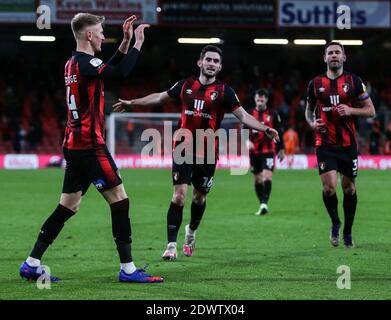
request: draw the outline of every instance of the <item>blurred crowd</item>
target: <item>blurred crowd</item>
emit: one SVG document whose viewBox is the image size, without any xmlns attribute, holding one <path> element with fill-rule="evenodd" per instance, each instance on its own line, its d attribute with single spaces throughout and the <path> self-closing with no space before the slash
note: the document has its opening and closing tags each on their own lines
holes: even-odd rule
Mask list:
<svg viewBox="0 0 391 320">
<path fill-rule="evenodd" d="M 66 119 L 67 108 L 65 102 L 65 92 L 62 75 L 63 62 L 59 63 L 53 56 L 43 55 L 30 61 L 25 57 L 12 57 L 2 66 L 0 84 L 0 153 L 37 153 L 48 154 L 61 152 L 61 145 Z M 306 123 L 304 115 L 307 83 L 315 75 L 301 70 L 307 70 L 299 65 L 294 68 L 287 68 L 274 71 L 265 71 L 262 64 L 250 63 L 238 60 L 231 68 L 222 73 L 221 78 L 235 89 L 244 107 L 248 109 L 254 106 L 253 97 L 254 91 L 260 87 L 267 88 L 271 95 L 268 107 L 275 109 L 281 116 L 285 131 L 289 130 L 290 136 L 298 135 L 293 147 L 296 152 L 308 154 L 313 153 L 313 133 Z M 357 119 L 360 154 L 391 154 L 391 78 L 386 78 L 371 76 L 367 78 L 363 76 L 377 112 L 376 119 Z M 141 97 L 153 92 L 167 90 L 178 80 L 191 75 L 178 66 L 179 62 L 172 58 L 164 67 L 164 71 L 152 76 L 153 70 L 144 73 L 140 67 L 123 83 L 112 82 L 106 86 L 106 109 L 109 114 L 111 105 L 119 97 L 126 99 Z M 179 107 L 173 103 L 164 107 L 136 109 L 133 112 L 180 112 Z M 130 122 L 128 131 L 130 138 L 134 129 Z"/>
</svg>

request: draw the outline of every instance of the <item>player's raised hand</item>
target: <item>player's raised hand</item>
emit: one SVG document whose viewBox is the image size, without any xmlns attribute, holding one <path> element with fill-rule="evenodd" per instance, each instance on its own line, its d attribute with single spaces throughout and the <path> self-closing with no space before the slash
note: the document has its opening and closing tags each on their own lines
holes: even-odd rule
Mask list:
<svg viewBox="0 0 391 320">
<path fill-rule="evenodd" d="M 268 127 L 265 132 L 266 135 L 269 139 L 274 141 L 275 142 L 279 142 L 280 140 L 278 133 L 275 129 Z"/>
<path fill-rule="evenodd" d="M 339 104 L 337 107 L 337 111 L 340 116 L 348 116 L 352 115 L 352 108 L 345 104 Z"/>
<path fill-rule="evenodd" d="M 151 26 L 148 24 L 140 24 L 135 30 L 135 39 L 136 43 L 140 43 L 141 44 L 143 43 L 145 38 L 144 34 L 144 30 L 145 28 L 149 28 Z"/>
<path fill-rule="evenodd" d="M 311 127 L 313 130 L 318 131 L 322 133 L 326 132 L 327 128 L 326 129 L 326 124 L 324 123 L 322 119 L 316 119 L 313 123 L 312 121 Z"/>
<path fill-rule="evenodd" d="M 124 37 L 123 35 L 123 40 L 128 42 L 132 39 L 133 33 L 133 24 L 136 20 L 137 19 L 135 15 L 132 15 L 125 20 L 122 27 L 123 27 L 123 31 Z"/>
<path fill-rule="evenodd" d="M 119 112 L 121 113 L 127 111 L 128 108 L 131 104 L 131 100 L 127 100 L 117 99 L 120 101 L 116 103 L 112 106 L 114 112 Z"/>
</svg>

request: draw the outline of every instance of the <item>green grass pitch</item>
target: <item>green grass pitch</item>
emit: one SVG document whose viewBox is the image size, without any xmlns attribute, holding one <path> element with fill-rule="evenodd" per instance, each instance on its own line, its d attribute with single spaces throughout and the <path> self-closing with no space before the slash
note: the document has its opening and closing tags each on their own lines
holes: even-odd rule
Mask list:
<svg viewBox="0 0 391 320">
<path fill-rule="evenodd" d="M 177 262 L 165 262 L 160 258 L 166 244 L 166 214 L 172 191 L 170 170 L 122 170 L 122 177 L 131 200 L 131 216 L 133 235 L 133 254 L 137 267 L 149 263 L 148 272 L 165 277 L 163 284 L 124 284 L 118 282 L 118 259 L 111 233 L 111 221 L 109 208 L 96 190 L 92 186 L 84 198 L 79 212 L 66 225 L 59 237 L 44 256 L 43 263 L 49 266 L 53 274 L 63 279 L 61 283 L 51 285 L 51 290 L 39 290 L 35 283 L 22 281 L 18 274 L 19 266 L 29 253 L 42 223 L 52 211 L 58 201 L 62 185 L 63 170 L 57 169 L 30 171 L 0 171 L 1 190 L 0 241 L 1 250 L 0 279 L 0 299 L 194 299 L 391 299 L 391 273 L 391 220 L 390 209 L 391 171 L 360 171 L 357 182 L 359 203 L 354 228 L 355 249 L 332 248 L 329 242 L 329 219 L 322 203 L 320 180 L 316 171 L 276 171 L 273 177 L 272 195 L 269 203 L 270 215 L 260 217 L 253 215 L 258 206 L 253 188 L 252 175 L 231 176 L 228 170 L 217 170 L 214 185 L 207 199 L 207 210 L 197 235 L 197 250 L 192 258 L 186 258 L 180 250 Z M 336 283 L 338 276 L 337 267 L 345 264 L 351 269 L 351 289 L 338 290 Z M 183 243 L 184 226 L 189 220 L 189 196 L 178 243 L 180 249 Z M 338 190 L 340 218 L 343 216 L 340 186 Z"/>
</svg>

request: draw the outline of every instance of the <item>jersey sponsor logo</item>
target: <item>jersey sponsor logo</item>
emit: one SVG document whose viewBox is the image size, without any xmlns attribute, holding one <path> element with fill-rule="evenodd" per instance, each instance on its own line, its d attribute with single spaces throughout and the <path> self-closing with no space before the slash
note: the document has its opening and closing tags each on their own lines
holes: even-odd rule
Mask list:
<svg viewBox="0 0 391 320">
<path fill-rule="evenodd" d="M 201 117 L 205 118 L 212 119 L 212 116 L 210 114 L 201 112 L 199 111 L 185 110 L 185 115 L 188 115 Z"/>
<path fill-rule="evenodd" d="M 210 95 L 212 101 L 215 101 L 218 97 L 218 92 L 216 91 L 212 91 Z"/>
<path fill-rule="evenodd" d="M 205 101 L 204 100 L 194 99 L 194 109 L 198 111 L 201 111 L 203 109 Z"/>
<path fill-rule="evenodd" d="M 339 99 L 340 101 L 339 97 L 340 99 L 339 95 L 331 95 L 330 97 L 330 101 L 332 105 L 336 106 L 339 105 Z"/>
<path fill-rule="evenodd" d="M 89 62 L 92 66 L 96 67 L 100 66 L 103 62 L 101 59 L 97 58 L 94 58 L 89 61 Z"/>
<path fill-rule="evenodd" d="M 344 83 L 342 86 L 343 91 L 346 93 L 350 90 L 350 84 L 348 83 Z"/>
</svg>

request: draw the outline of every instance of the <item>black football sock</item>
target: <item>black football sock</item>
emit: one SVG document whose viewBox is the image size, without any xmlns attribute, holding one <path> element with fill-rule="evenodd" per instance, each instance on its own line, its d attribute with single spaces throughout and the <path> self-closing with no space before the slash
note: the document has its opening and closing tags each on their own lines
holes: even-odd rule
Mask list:
<svg viewBox="0 0 391 320">
<path fill-rule="evenodd" d="M 324 204 L 326 208 L 331 219 L 333 225 L 336 225 L 340 224 L 340 220 L 338 214 L 338 201 L 336 193 L 330 196 L 325 195 L 325 193 L 322 193 L 323 199 Z"/>
<path fill-rule="evenodd" d="M 132 262 L 131 247 L 131 241 L 132 243 L 131 234 L 131 226 L 129 216 L 129 199 L 127 198 L 110 205 L 111 209 L 112 225 L 112 232 L 117 248 L 121 263 L 127 263 Z"/>
<path fill-rule="evenodd" d="M 191 217 L 189 226 L 191 230 L 196 231 L 200 223 L 202 218 L 205 211 L 206 205 L 206 200 L 203 204 L 199 205 L 192 202 L 191 207 Z"/>
<path fill-rule="evenodd" d="M 264 184 L 263 190 L 261 202 L 267 204 L 268 201 L 270 196 L 272 186 L 272 182 L 271 180 L 267 180 L 263 182 L 263 186 Z"/>
<path fill-rule="evenodd" d="M 260 203 L 262 202 L 263 185 L 263 183 L 255 183 L 255 188 L 256 194 L 258 198 Z"/>
<path fill-rule="evenodd" d="M 76 213 L 75 212 L 59 204 L 56 208 L 46 221 L 44 223 L 41 228 L 38 238 L 30 255 L 33 258 L 41 260 L 42 256 L 49 246 L 56 238 L 64 226 L 65 222 Z"/>
<path fill-rule="evenodd" d="M 352 230 L 353 223 L 354 221 L 357 204 L 357 196 L 356 191 L 353 195 L 345 194 L 344 195 L 343 203 L 344 213 L 344 218 L 345 218 L 343 234 L 347 235 L 351 234 Z"/>
<path fill-rule="evenodd" d="M 182 222 L 183 216 L 183 206 L 180 206 L 172 202 L 171 202 L 168 210 L 167 217 L 167 236 L 168 242 L 176 242 L 177 240 L 177 236 Z"/>
</svg>

